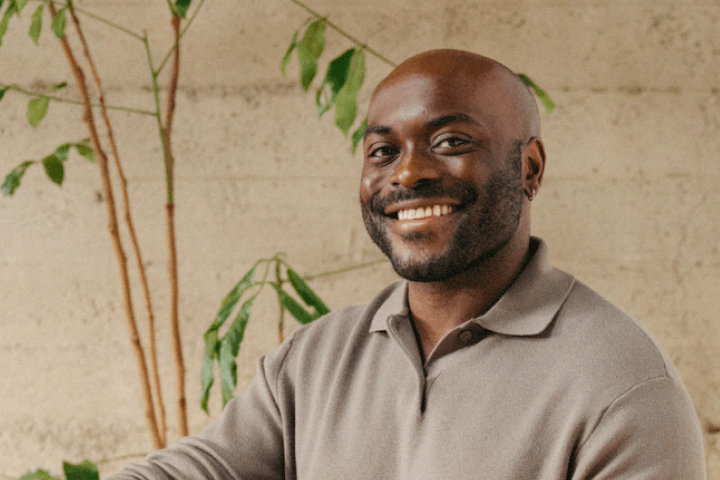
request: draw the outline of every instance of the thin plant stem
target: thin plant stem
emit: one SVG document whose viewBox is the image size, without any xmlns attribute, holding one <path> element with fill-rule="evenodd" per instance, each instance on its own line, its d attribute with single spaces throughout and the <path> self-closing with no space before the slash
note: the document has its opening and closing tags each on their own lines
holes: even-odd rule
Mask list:
<svg viewBox="0 0 720 480">
<path fill-rule="evenodd" d="M 151 75 L 156 112 L 155 116 L 162 148 L 166 174 L 167 199 L 166 204 L 166 227 L 168 243 L 170 288 L 171 301 L 170 310 L 170 324 L 177 379 L 179 433 L 183 436 L 188 435 L 187 416 L 187 403 L 185 395 L 185 368 L 183 359 L 179 325 L 179 314 L 178 310 L 179 296 L 176 243 L 175 236 L 174 204 L 173 161 L 171 149 L 171 131 L 175 97 L 177 93 L 177 77 L 179 73 L 179 48 L 175 49 L 176 53 L 173 73 L 168 95 L 168 108 L 166 115 L 169 125 L 164 126 L 162 121 L 158 79 L 159 72 L 154 68 L 147 35 L 144 35 L 143 40 L 146 52 L 147 60 Z M 173 29 L 175 33 L 175 42 L 179 43 L 179 17 L 173 15 Z"/>
<path fill-rule="evenodd" d="M 46 1 L 48 0 L 32 0 L 41 3 L 52 3 L 54 6 L 59 5 L 62 7 L 71 7 L 76 13 L 80 13 L 90 18 L 133 37 L 141 41 L 142 41 L 142 36 L 127 28 L 113 22 L 105 18 L 101 17 L 86 10 L 78 7 L 72 4 L 72 0 L 68 0 L 65 2 L 58 2 L 54 0 Z"/>
<path fill-rule="evenodd" d="M 355 44 L 390 66 L 395 67 L 399 64 L 392 61 L 345 31 L 341 28 L 299 0 L 289 0 L 292 2 L 314 16 L 325 21 L 326 25 Z"/>
<path fill-rule="evenodd" d="M 89 50 L 88 44 L 86 40 L 72 2 L 68 2 L 68 7 L 86 58 L 90 67 L 99 97 L 100 109 L 107 132 L 112 154 L 120 182 L 122 193 L 125 213 L 124 217 L 135 256 L 146 308 L 148 335 L 148 345 L 153 381 L 155 389 L 156 404 L 158 417 L 160 439 L 162 446 L 166 446 L 166 434 L 167 430 L 163 397 L 159 373 L 156 336 L 155 331 L 155 320 L 148 281 L 137 236 L 131 214 L 128 186 L 120 158 L 113 130 L 105 104 L 104 93 L 101 80 Z"/>
<path fill-rule="evenodd" d="M 167 203 L 166 206 L 167 232 L 169 255 L 170 259 L 169 264 L 169 272 L 171 288 L 171 308 L 170 317 L 171 333 L 177 382 L 177 409 L 179 434 L 186 437 L 189 433 L 187 418 L 187 402 L 185 394 L 185 369 L 179 325 L 179 317 L 178 304 L 179 296 L 176 243 L 175 236 L 174 209 L 174 204 Z"/>
<path fill-rule="evenodd" d="M 102 183 L 105 194 L 109 220 L 108 226 L 111 236 L 119 266 L 123 296 L 123 302 L 131 343 L 133 347 L 138 365 L 145 401 L 146 418 L 155 448 L 161 448 L 161 443 L 153 403 L 147 366 L 136 323 L 132 305 L 132 299 L 126 258 L 120 237 L 118 228 L 117 215 L 108 165 L 108 159 L 102 148 L 95 123 L 88 89 L 84 73 L 77 61 L 65 35 L 60 42 L 82 95 L 85 113 L 84 120 L 88 129 L 92 146 L 100 167 Z M 49 8 L 52 18 L 56 18 L 57 12 L 54 4 L 50 1 Z"/>
<path fill-rule="evenodd" d="M 172 24 L 174 35 L 175 45 L 173 59 L 173 67 L 169 84 L 168 89 L 163 138 L 166 155 L 168 182 L 170 190 L 168 193 L 168 203 L 173 203 L 174 194 L 173 190 L 174 186 L 174 157 L 172 151 L 172 145 L 171 141 L 172 131 L 178 86 L 179 74 L 180 53 L 179 44 L 180 38 L 179 34 L 180 18 L 176 13 L 172 17 Z"/>
<path fill-rule="evenodd" d="M 163 153 L 163 159 L 166 171 L 167 203 L 173 203 L 173 192 L 169 170 L 166 146 L 165 141 L 165 130 L 162 123 L 159 91 L 159 87 L 157 79 L 158 73 L 154 68 L 147 35 L 143 39 L 145 49 L 152 82 L 153 92 L 153 96 L 155 104 L 155 111 L 153 116 L 155 116 Z"/>
<path fill-rule="evenodd" d="M 279 307 L 278 330 L 278 344 L 282 344 L 284 340 L 284 318 L 285 310 L 279 297 L 278 298 Z"/>
<path fill-rule="evenodd" d="M 80 13 L 85 16 L 126 34 L 141 41 L 143 37 L 129 29 L 106 19 L 81 8 L 73 7 L 75 11 Z"/>
<path fill-rule="evenodd" d="M 346 273 L 357 270 L 388 262 L 386 258 L 371 261 L 353 265 L 339 269 L 334 270 L 330 271 L 322 272 L 316 274 L 303 276 L 303 279 L 309 281 L 317 279 L 336 275 Z"/>
<path fill-rule="evenodd" d="M 18 92 L 31 97 L 45 97 L 57 102 L 84 106 L 84 102 L 81 100 L 73 100 L 57 96 L 34 92 L 25 89 L 16 85 L 12 85 L 0 84 L 0 89 L 6 89 Z M 104 106 L 109 110 L 113 110 L 152 116 L 154 116 L 155 112 L 139 109 L 109 105 Z M 96 103 L 91 103 L 90 106 L 94 108 L 101 107 L 101 105 Z"/>
</svg>

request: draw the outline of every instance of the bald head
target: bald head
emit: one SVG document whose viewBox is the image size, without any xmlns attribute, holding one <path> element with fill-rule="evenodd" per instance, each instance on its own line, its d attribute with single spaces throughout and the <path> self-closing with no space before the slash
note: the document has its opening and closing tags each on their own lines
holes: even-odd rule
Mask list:
<svg viewBox="0 0 720 480">
<path fill-rule="evenodd" d="M 458 50 L 443 49 L 425 52 L 408 59 L 395 68 L 375 89 L 373 99 L 383 90 L 405 80 L 413 78 L 427 78 L 445 85 L 448 89 L 459 89 L 464 92 L 482 92 L 495 98 L 500 109 L 498 113 L 503 115 L 516 129 L 517 138 L 540 137 L 540 121 L 538 108 L 534 96 L 529 88 L 518 75 L 504 65 L 492 59 L 469 52 Z"/>
</svg>

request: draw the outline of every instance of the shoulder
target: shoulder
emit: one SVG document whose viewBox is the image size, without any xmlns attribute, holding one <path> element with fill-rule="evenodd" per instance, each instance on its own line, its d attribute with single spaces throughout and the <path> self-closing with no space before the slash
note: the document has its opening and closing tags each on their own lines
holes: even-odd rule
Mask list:
<svg viewBox="0 0 720 480">
<path fill-rule="evenodd" d="M 685 390 L 669 356 L 647 329 L 627 313 L 610 302 L 582 282 L 576 281 L 553 325 L 551 335 L 561 341 L 570 362 L 563 367 L 564 372 L 578 381 L 593 386 L 593 390 L 610 403 L 643 383 L 657 379 L 664 379 L 681 393 Z"/>
<path fill-rule="evenodd" d="M 655 339 L 638 321 L 623 310 L 611 303 L 598 293 L 580 281 L 576 281 L 560 312 L 561 321 L 566 329 L 589 348 L 588 353 L 593 353 L 620 363 L 627 359 L 633 358 L 632 364 L 640 365 L 652 375 L 661 375 L 666 374 L 671 361 Z"/>
</svg>

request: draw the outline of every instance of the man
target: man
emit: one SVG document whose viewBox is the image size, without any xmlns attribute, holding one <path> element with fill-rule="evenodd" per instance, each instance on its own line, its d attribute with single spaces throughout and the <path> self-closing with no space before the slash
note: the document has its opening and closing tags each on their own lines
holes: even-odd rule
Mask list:
<svg viewBox="0 0 720 480">
<path fill-rule="evenodd" d="M 228 405 L 219 421 L 197 438 L 187 438 L 126 471 L 121 478 L 366 479 L 674 479 L 705 479 L 702 436 L 691 402 L 668 357 L 635 322 L 571 276 L 550 266 L 546 244 L 530 235 L 530 203 L 541 187 L 545 163 L 537 107 L 531 93 L 518 77 L 498 62 L 466 52 L 442 50 L 417 55 L 400 65 L 377 87 L 369 107 L 360 195 L 362 213 L 369 234 L 404 280 L 385 289 L 369 305 L 339 310 L 306 327 L 259 362 L 258 375 L 246 392 Z"/>
</svg>

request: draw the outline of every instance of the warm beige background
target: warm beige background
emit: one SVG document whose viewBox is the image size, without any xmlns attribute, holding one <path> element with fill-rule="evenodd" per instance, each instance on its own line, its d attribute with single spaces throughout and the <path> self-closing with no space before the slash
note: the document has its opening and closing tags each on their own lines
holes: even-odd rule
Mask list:
<svg viewBox="0 0 720 480">
<path fill-rule="evenodd" d="M 720 294 L 719 210 L 720 202 L 720 4 L 713 0 L 574 0 L 308 1 L 326 16 L 395 61 L 433 47 L 456 47 L 487 54 L 533 77 L 559 105 L 553 114 L 542 114 L 549 161 L 545 184 L 534 206 L 536 232 L 548 241 L 556 261 L 637 317 L 669 351 L 688 386 L 707 431 L 720 426 L 720 368 L 717 305 Z M 360 162 L 329 118 L 317 120 L 312 97 L 298 87 L 296 59 L 290 66 L 291 77 L 282 78 L 278 66 L 293 33 L 307 15 L 289 0 L 245 1 L 209 0 L 186 39 L 176 126 L 178 229 L 181 282 L 181 315 L 187 364 L 191 431 L 196 433 L 209 421 L 197 405 L 203 334 L 226 292 L 255 259 L 283 250 L 303 275 L 379 258 L 363 229 L 355 199 Z M 37 166 L 29 171 L 15 197 L 0 200 L 0 478 L 19 476 L 32 467 L 60 471 L 61 460 L 101 462 L 105 474 L 117 470 L 128 456 L 149 451 L 134 359 L 130 351 L 96 167 L 75 157 L 67 163 L 66 183 L 61 189 L 50 183 Z M 114 113 L 135 211 L 164 338 L 167 298 L 163 213 L 163 176 L 154 122 L 150 118 Z M 24 121 L 26 98 L 9 92 L 0 105 L 0 172 L 3 176 L 21 160 L 42 158 L 60 143 L 85 137 L 78 108 L 54 103 L 46 120 L 34 132 Z M 141 43 L 85 20 L 112 104 L 152 108 Z M 15 19 L 0 51 L 0 81 L 33 88 L 72 79 L 46 24 L 39 49 L 26 36 L 33 1 L 20 21 Z M 96 0 L 81 6 L 140 32 L 148 28 L 157 53 L 170 44 L 164 1 Z M 332 307 L 366 301 L 394 276 L 387 266 L 314 282 Z M 242 385 L 252 378 L 255 358 L 275 345 L 275 300 L 269 295 L 258 307 L 240 355 Z M 720 479 L 720 434 L 706 434 L 710 477 Z M 388 66 L 369 56 L 363 111 L 373 84 L 390 71 Z M 325 61 L 351 45 L 330 32 Z M 174 389 L 166 340 L 162 343 L 166 395 Z M 171 437 L 176 438 L 174 409 L 170 407 Z"/>
</svg>

